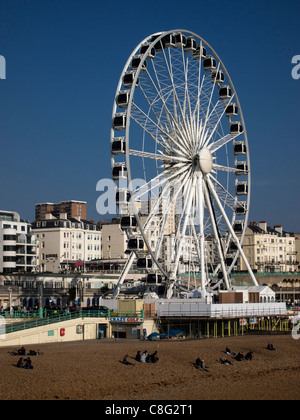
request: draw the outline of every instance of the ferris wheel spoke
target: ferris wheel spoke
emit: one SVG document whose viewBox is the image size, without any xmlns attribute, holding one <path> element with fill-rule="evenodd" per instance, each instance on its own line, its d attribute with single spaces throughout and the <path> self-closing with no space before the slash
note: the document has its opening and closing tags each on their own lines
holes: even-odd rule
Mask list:
<svg viewBox="0 0 300 420">
<path fill-rule="evenodd" d="M 236 245 L 245 264 L 250 275 L 255 286 L 258 286 L 258 283 L 247 260 L 242 248 L 240 242 L 235 233 L 233 228 L 221 203 L 214 187 L 210 179 L 208 177 L 207 182 L 207 184 L 216 202 L 218 207 L 222 214 L 228 228 Z"/>
<path fill-rule="evenodd" d="M 243 133 L 239 133 L 237 134 L 228 134 L 223 137 L 215 142 L 208 145 L 209 150 L 210 148 L 211 153 L 213 153 L 215 152 L 228 143 L 232 141 L 236 138 L 242 134 Z"/>
<path fill-rule="evenodd" d="M 155 253 L 156 258 L 158 258 L 164 238 L 164 235 L 166 223 L 170 215 L 171 206 L 173 206 L 173 211 L 175 214 L 177 200 L 179 196 L 182 192 L 182 188 L 181 187 L 186 181 L 188 179 L 189 173 L 184 173 L 180 178 L 176 180 L 173 186 L 175 191 L 175 193 L 170 191 L 167 207 L 163 215 L 162 222 L 162 226 L 161 233 L 159 236 L 159 240 L 158 240 L 156 248 Z"/>
<path fill-rule="evenodd" d="M 183 222 L 182 228 L 180 233 L 180 225 L 179 227 L 179 231 L 180 235 L 176 235 L 175 242 L 176 254 L 173 271 L 171 275 L 171 279 L 175 280 L 177 275 L 178 269 L 179 260 L 181 255 L 183 243 L 185 239 L 187 225 L 190 218 L 191 212 L 192 203 L 194 198 L 197 178 L 194 176 L 192 180 L 190 182 L 189 194 L 187 197 L 186 206 L 185 204 L 184 214 L 182 218 Z"/>
<path fill-rule="evenodd" d="M 170 153 L 167 154 L 172 154 L 176 153 L 185 154 L 186 150 L 179 142 L 175 140 L 174 136 L 170 135 L 165 129 L 163 129 L 144 113 L 144 111 L 135 104 L 133 106 L 136 111 L 132 113 L 131 117 L 143 130 L 147 132 L 156 143 L 166 151 Z M 157 139 L 157 131 L 159 131 L 161 136 L 162 142 Z M 164 140 L 167 139 L 168 141 Z"/>
<path fill-rule="evenodd" d="M 207 207 L 210 217 L 213 230 L 216 243 L 221 266 L 224 279 L 227 289 L 229 289 L 229 284 L 226 267 L 225 262 L 224 253 L 222 248 L 221 237 L 220 233 L 218 229 L 218 223 L 216 219 L 215 212 L 213 208 L 212 201 L 206 183 L 204 183 L 204 194 Z"/>
<path fill-rule="evenodd" d="M 213 169 L 217 171 L 219 170 L 222 171 L 227 172 L 236 173 L 239 171 L 235 168 L 229 167 L 213 163 Z"/>
<path fill-rule="evenodd" d="M 188 129 L 186 123 L 186 117 L 179 98 L 174 77 L 173 66 L 173 62 L 172 55 L 169 48 L 169 59 L 166 55 L 164 50 L 163 53 L 165 60 L 166 67 L 170 78 L 172 93 L 173 91 L 173 104 L 175 120 L 175 125 L 177 122 L 177 127 L 180 122 L 182 126 L 181 131 L 185 132 L 185 137 L 183 138 L 183 142 L 188 149 L 191 145 L 190 142 L 190 138 Z M 179 115 L 178 114 L 177 110 L 179 111 Z"/>
<path fill-rule="evenodd" d="M 209 113 L 212 101 L 213 95 L 215 89 L 216 83 L 212 83 L 212 86 L 209 99 L 208 106 L 207 104 L 205 119 L 204 126 L 200 140 L 200 145 L 202 146 L 205 140 L 205 136 L 204 135 L 206 132 L 206 128 L 209 117 Z M 218 63 L 217 72 L 219 71 L 220 63 Z"/>
<path fill-rule="evenodd" d="M 163 162 L 170 162 L 168 163 L 177 162 L 182 162 L 187 163 L 189 162 L 187 158 L 182 157 L 178 156 L 172 156 L 163 154 L 162 152 L 158 150 L 158 154 L 141 151 L 129 149 L 129 155 L 144 158 L 151 159 Z"/>
<path fill-rule="evenodd" d="M 219 188 L 219 196 L 220 198 L 223 202 L 231 211 L 235 211 L 235 207 L 236 199 L 212 174 L 211 173 L 208 178 L 210 178 L 214 183 L 216 185 L 214 186 Z M 223 191 L 224 197 L 223 199 L 222 193 Z"/>
<path fill-rule="evenodd" d="M 219 100 L 215 105 L 210 115 L 209 120 L 213 128 L 212 129 L 203 145 L 203 147 L 207 147 L 214 134 L 215 134 L 218 128 L 221 121 L 225 114 L 226 108 L 223 103 L 223 102 Z M 234 95 L 232 95 L 230 99 L 226 105 L 227 106 L 230 104 L 234 97 Z M 214 117 L 217 117 L 217 121 L 212 121 Z"/>
</svg>

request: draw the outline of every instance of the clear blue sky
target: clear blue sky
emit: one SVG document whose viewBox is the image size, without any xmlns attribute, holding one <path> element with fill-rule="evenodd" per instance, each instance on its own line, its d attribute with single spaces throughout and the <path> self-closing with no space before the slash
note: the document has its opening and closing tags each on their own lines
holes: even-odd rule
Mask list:
<svg viewBox="0 0 300 420">
<path fill-rule="evenodd" d="M 149 35 L 162 30 L 183 29 L 193 31 L 205 39 L 217 52 L 230 74 L 242 105 L 249 141 L 252 177 L 250 220 L 266 220 L 270 225 L 282 224 L 286 231 L 300 231 L 299 159 L 300 155 L 300 81 L 292 78 L 292 57 L 300 54 L 300 0 L 192 0 L 185 2 L 176 0 L 143 2 L 139 1 L 61 0 L 0 0 L 0 54 L 6 58 L 7 68 L 6 80 L 0 80 L 0 142 L 1 146 L 0 185 L 0 209 L 18 211 L 23 218 L 33 221 L 35 204 L 41 202 L 56 202 L 70 199 L 88 201 L 88 218 L 98 221 L 104 218 L 96 212 L 96 201 L 99 194 L 96 190 L 97 180 L 111 177 L 110 158 L 110 132 L 112 108 L 116 87 L 125 62 L 137 44 Z"/>
</svg>

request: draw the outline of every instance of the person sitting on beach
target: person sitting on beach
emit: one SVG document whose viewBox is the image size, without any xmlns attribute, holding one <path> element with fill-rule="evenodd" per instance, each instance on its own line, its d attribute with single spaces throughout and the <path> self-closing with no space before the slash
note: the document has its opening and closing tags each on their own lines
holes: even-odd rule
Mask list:
<svg viewBox="0 0 300 420">
<path fill-rule="evenodd" d="M 18 355 L 23 355 L 21 356 L 27 355 L 26 352 L 25 348 L 23 347 L 21 347 L 18 351 Z"/>
<path fill-rule="evenodd" d="M 245 360 L 250 360 L 251 361 L 253 357 L 252 354 L 253 356 L 253 352 L 251 351 L 247 353 L 245 357 Z"/>
<path fill-rule="evenodd" d="M 238 361 L 241 361 L 245 359 L 245 357 L 243 353 L 244 352 L 239 352 L 236 357 L 235 359 Z"/>
<path fill-rule="evenodd" d="M 219 361 L 221 364 L 228 365 L 233 365 L 233 363 L 227 359 L 224 359 L 220 358 Z"/>
<path fill-rule="evenodd" d="M 25 367 L 24 366 L 23 358 L 20 358 L 17 363 L 16 367 L 21 368 Z"/>
<path fill-rule="evenodd" d="M 267 349 L 273 351 L 277 350 L 275 349 L 277 348 L 274 348 L 273 344 L 268 343 L 270 344 L 267 345 Z"/>
<path fill-rule="evenodd" d="M 154 352 L 154 353 L 150 355 L 150 361 L 151 363 L 155 363 L 158 362 L 159 359 L 157 355 L 157 351 Z"/>
<path fill-rule="evenodd" d="M 137 351 L 137 353 L 135 357 L 135 360 L 139 362 L 141 361 L 141 356 L 140 351 Z"/>
<path fill-rule="evenodd" d="M 199 356 L 196 360 L 195 365 L 197 369 L 201 370 L 208 371 L 206 366 L 204 362 L 204 360 L 202 360 Z"/>
<path fill-rule="evenodd" d="M 229 355 L 237 356 L 235 355 L 237 354 L 233 352 L 228 348 L 230 347 L 226 347 L 225 353 Z"/>
<path fill-rule="evenodd" d="M 39 354 L 39 352 L 32 350 L 30 350 L 28 354 L 31 356 L 35 356 Z"/>
<path fill-rule="evenodd" d="M 139 360 L 143 363 L 146 363 L 147 355 L 148 355 L 147 351 L 144 351 L 141 356 L 141 360 Z"/>
<path fill-rule="evenodd" d="M 33 369 L 32 363 L 30 358 L 29 357 L 23 361 L 25 362 L 24 367 L 26 369 Z"/>
<path fill-rule="evenodd" d="M 128 356 L 128 354 L 126 354 L 123 359 L 122 363 L 126 365 L 135 365 L 127 360 Z"/>
</svg>

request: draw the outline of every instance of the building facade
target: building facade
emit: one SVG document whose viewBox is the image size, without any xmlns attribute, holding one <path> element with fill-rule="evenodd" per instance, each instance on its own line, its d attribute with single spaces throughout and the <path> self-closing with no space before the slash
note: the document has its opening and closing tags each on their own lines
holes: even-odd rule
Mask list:
<svg viewBox="0 0 300 420">
<path fill-rule="evenodd" d="M 260 272 L 296 272 L 298 269 L 297 253 L 295 239 L 293 235 L 284 231 L 281 225 L 274 226 L 274 228 L 269 227 L 265 221 L 257 223 L 251 222 L 247 228 L 244 240 L 243 249 L 251 268 Z M 243 260 L 240 257 L 240 270 L 246 270 Z"/>
<path fill-rule="evenodd" d="M 120 219 L 113 219 L 112 223 L 102 224 L 101 228 L 102 244 L 102 258 L 110 260 L 111 259 L 123 259 L 128 257 L 128 254 L 126 253 L 128 240 L 126 232 L 121 229 Z"/>
<path fill-rule="evenodd" d="M 73 200 L 69 201 L 65 201 L 58 203 L 44 203 L 36 204 L 35 209 L 35 221 L 45 220 L 50 214 L 58 219 L 60 214 L 66 213 L 68 218 L 80 218 L 86 221 L 87 217 L 87 203 L 83 201 L 78 201 Z"/>
<path fill-rule="evenodd" d="M 44 220 L 37 220 L 32 224 L 32 228 L 38 242 L 38 266 L 39 272 L 47 272 L 58 273 L 73 268 L 77 268 L 84 271 L 85 263 L 101 258 L 101 235 L 100 228 L 93 222 L 78 218 L 68 218 L 67 213 L 61 213 L 58 218 L 51 214 L 47 214 Z"/>
<path fill-rule="evenodd" d="M 0 211 L 0 272 L 5 273 L 30 273 L 35 271 L 37 262 L 36 259 L 36 240 L 34 235 L 31 230 L 31 226 L 29 222 L 21 219 L 19 213 L 8 211 Z"/>
</svg>

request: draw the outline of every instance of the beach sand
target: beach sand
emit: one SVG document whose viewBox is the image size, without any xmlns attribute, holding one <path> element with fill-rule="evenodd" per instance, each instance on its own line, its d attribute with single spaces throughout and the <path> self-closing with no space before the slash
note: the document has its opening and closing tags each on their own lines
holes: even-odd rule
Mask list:
<svg viewBox="0 0 300 420">
<path fill-rule="evenodd" d="M 222 338 L 215 339 L 154 341 L 122 340 L 117 341 L 109 339 L 80 342 L 25 346 L 26 350 L 33 349 L 42 351 L 41 355 L 31 357 L 34 370 L 18 369 L 15 365 L 20 357 L 10 355 L 11 348 L 0 348 L 0 400 L 152 400 L 158 401 L 165 400 L 189 401 L 196 400 L 298 400 L 300 396 L 300 340 L 294 340 L 291 335 L 277 336 L 259 335 Z M 134 367 L 119 363 L 127 352 L 132 363 L 137 350 L 153 352 L 157 349 L 160 360 L 155 364 L 135 363 Z M 232 351 L 245 353 L 253 350 L 253 360 L 238 362 L 233 359 L 233 365 L 220 365 L 219 358 L 232 359 L 224 353 L 226 346 L 230 347 Z M 209 372 L 203 372 L 195 369 L 192 364 L 200 354 L 209 368 Z M 269 351 L 265 348 L 270 341 L 276 347 L 277 351 Z"/>
</svg>

